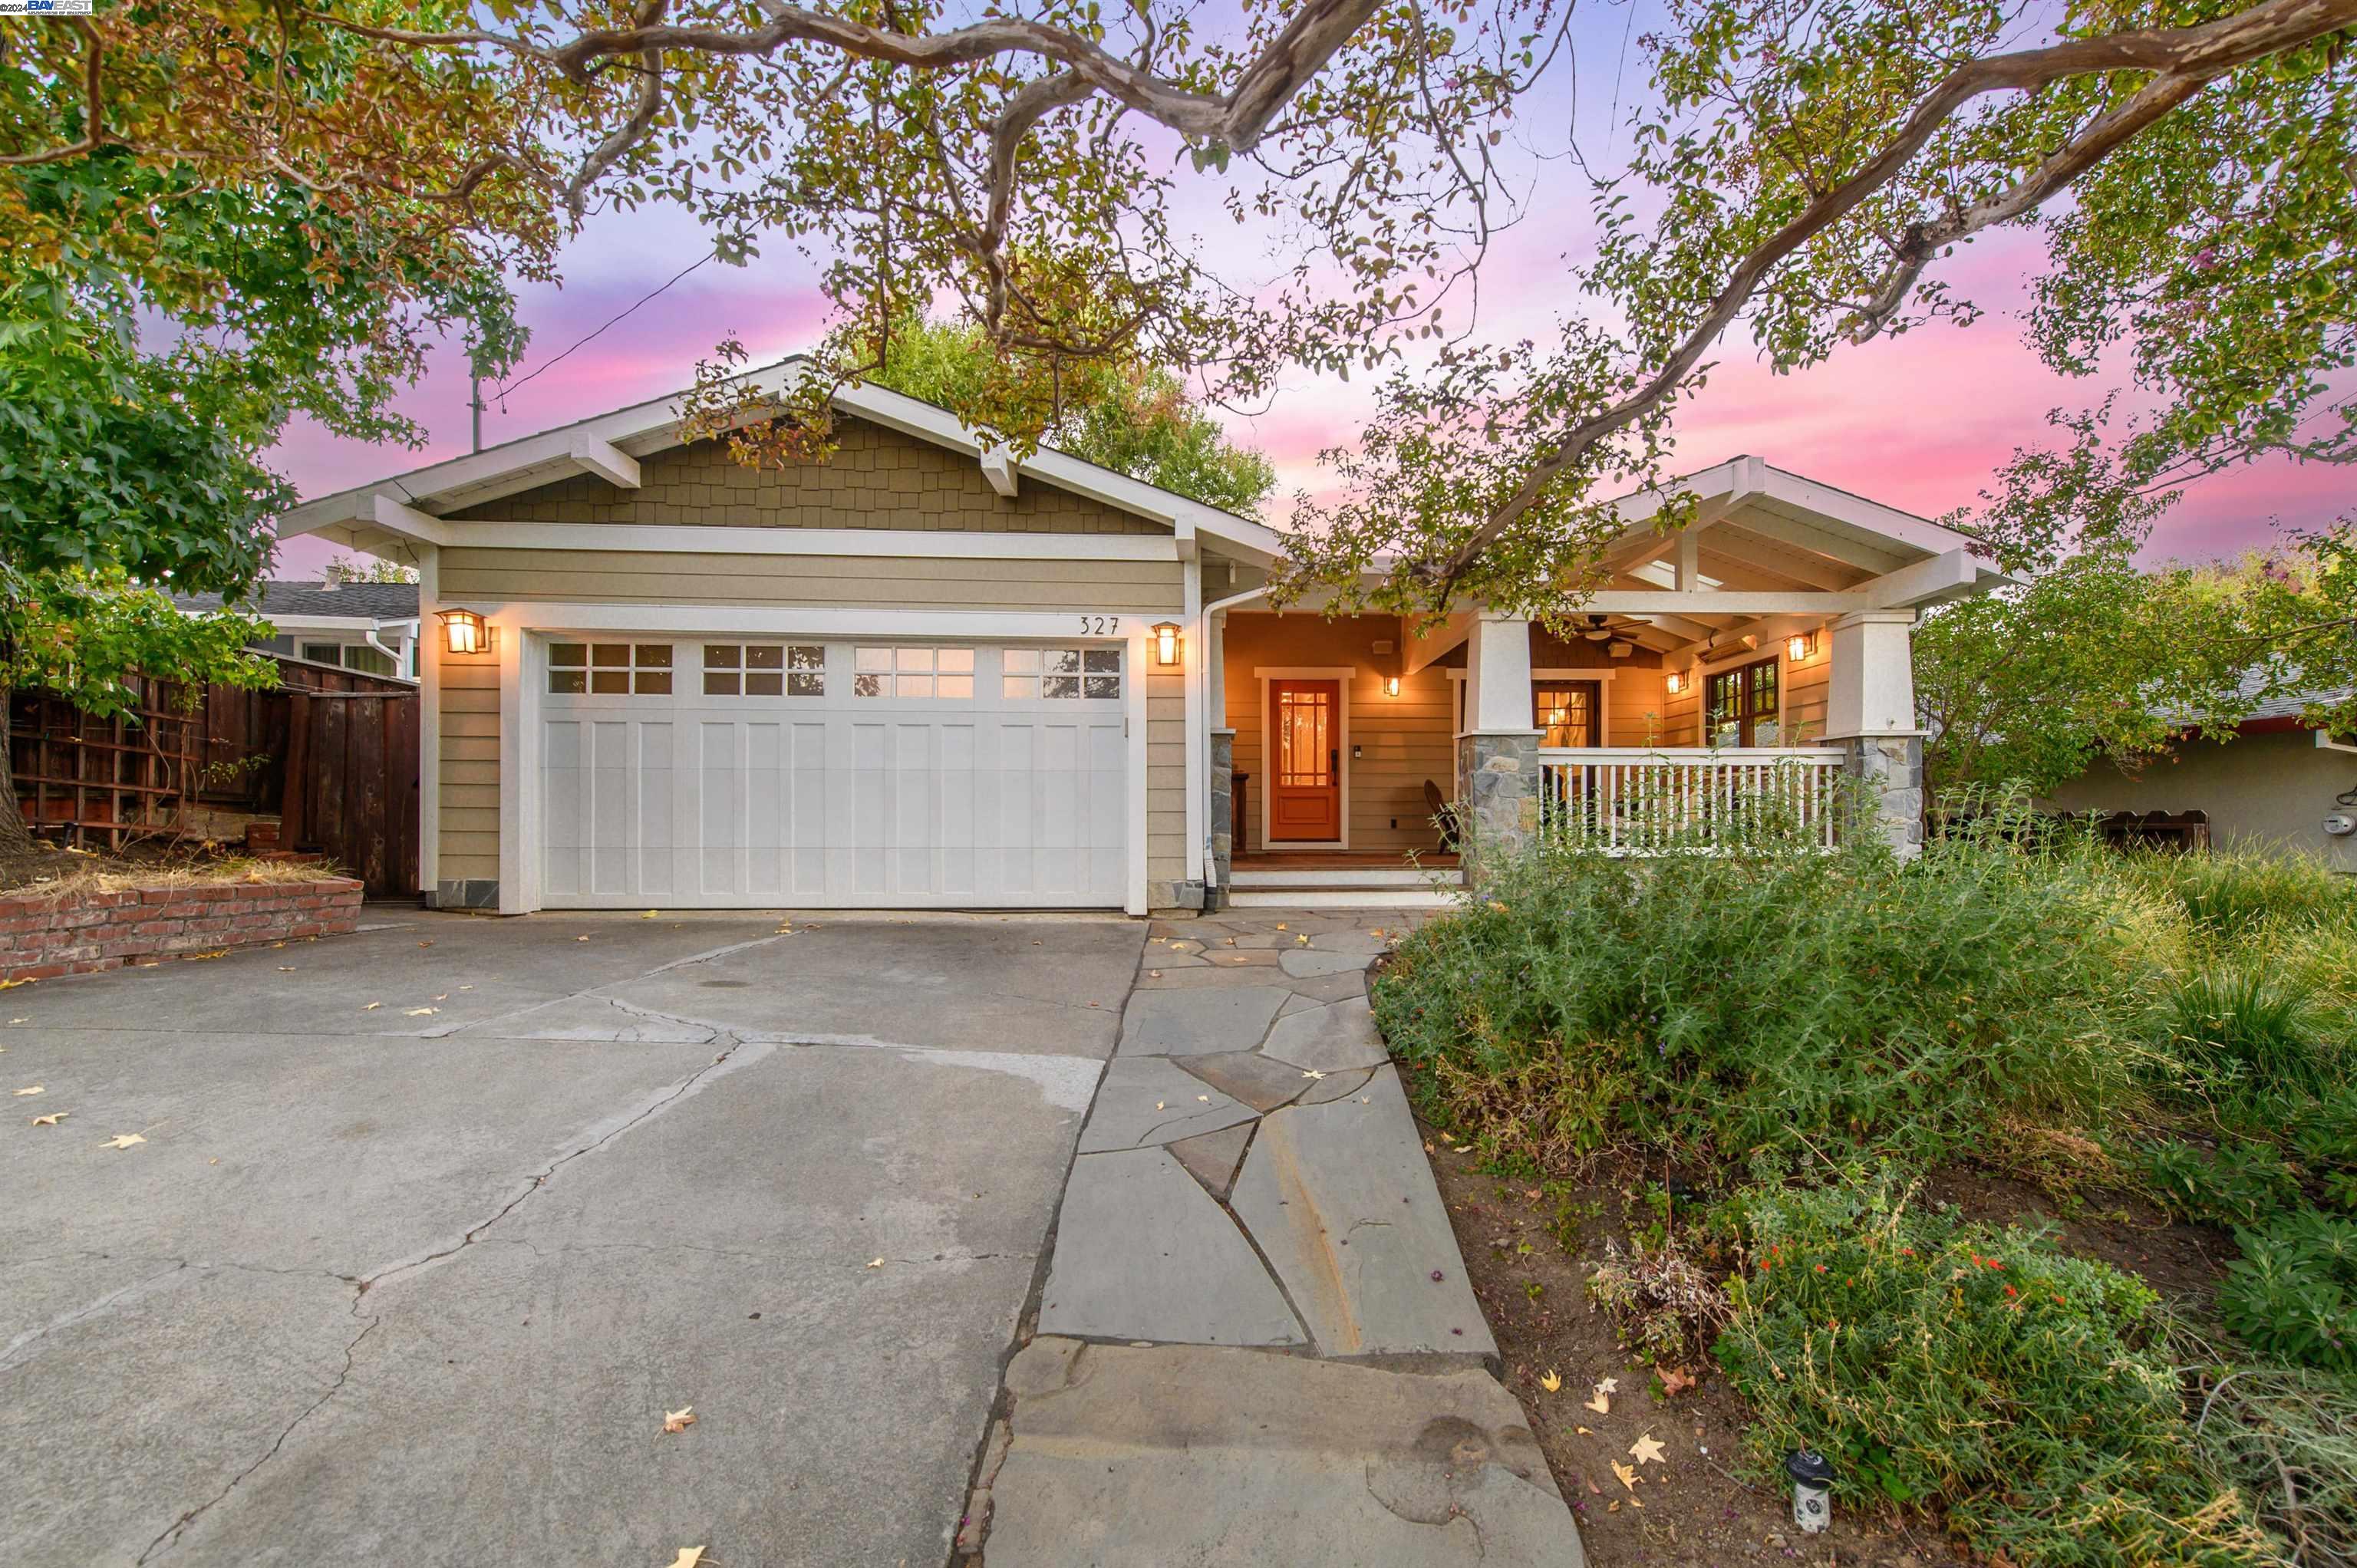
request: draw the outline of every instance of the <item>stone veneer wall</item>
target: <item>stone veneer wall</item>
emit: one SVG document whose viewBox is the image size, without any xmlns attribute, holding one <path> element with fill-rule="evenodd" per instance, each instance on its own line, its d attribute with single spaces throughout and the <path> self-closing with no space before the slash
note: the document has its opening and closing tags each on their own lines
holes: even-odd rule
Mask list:
<svg viewBox="0 0 2357 1568">
<path fill-rule="evenodd" d="M 1844 775 L 1857 791 L 1857 829 L 1884 835 L 1900 859 L 1911 859 L 1922 851 L 1922 800 L 1923 738 L 1921 735 L 1853 736 L 1838 743 L 1845 748 Z"/>
<path fill-rule="evenodd" d="M 55 897 L 22 897 L 0 900 L 0 980 L 37 980 L 120 967 L 138 961 L 292 939 L 350 933 L 356 926 L 362 897 L 362 883 L 341 877 L 305 882 L 136 887 Z"/>
</svg>

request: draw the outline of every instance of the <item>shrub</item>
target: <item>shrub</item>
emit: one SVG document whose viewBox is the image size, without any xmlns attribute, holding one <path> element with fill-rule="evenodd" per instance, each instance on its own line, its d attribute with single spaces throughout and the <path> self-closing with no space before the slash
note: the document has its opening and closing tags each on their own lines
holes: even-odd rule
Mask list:
<svg viewBox="0 0 2357 1568">
<path fill-rule="evenodd" d="M 2280 1213 L 2267 1224 L 2237 1230 L 2236 1238 L 2244 1256 L 2229 1264 L 2219 1293 L 2219 1312 L 2226 1326 L 2256 1352 L 2276 1360 L 2344 1372 L 2357 1372 L 2357 1220 L 2335 1218 L 2311 1208 Z"/>
<path fill-rule="evenodd" d="M 2154 1197 L 2166 1208 L 2181 1218 L 2217 1224 L 2249 1224 L 2262 1219 L 2298 1201 L 2299 1190 L 2291 1172 L 2276 1150 L 2257 1143 L 2227 1143 L 2211 1154 L 2176 1138 L 2157 1138 L 2135 1146 L 2133 1165 Z"/>
<path fill-rule="evenodd" d="M 1736 1317 L 1717 1344 L 1717 1358 L 1759 1418 L 1746 1436 L 1754 1464 L 1767 1470 L 1790 1448 L 1812 1445 L 1836 1458 L 1836 1491 L 1854 1502 L 1935 1506 L 1976 1552 L 2043 1565 L 2246 1564 L 2277 1560 L 2238 1493 L 2212 1477 L 2194 1455 L 2176 1376 L 2159 1341 L 2156 1295 L 2141 1282 L 2104 1263 L 2063 1255 L 2043 1233 L 1969 1224 L 1947 1211 L 1919 1212 L 1889 1169 L 1812 1192 L 1753 1188 L 1731 1206 L 1748 1262 L 1730 1288 Z"/>
<path fill-rule="evenodd" d="M 1614 1143 L 1633 1143 L 1683 1158 L 1729 1164 L 1756 1150 L 1885 1150 L 1932 1161 L 1981 1136 L 2002 1115 L 2040 1126 L 2095 1127 L 2131 1085 L 2160 975 L 2127 935 L 2136 911 L 2088 855 L 2036 857 L 1966 834 L 1941 842 L 1907 867 L 1870 845 L 1827 854 L 1793 849 L 1648 862 L 1553 852 L 1512 866 L 1454 918 L 1431 923 L 1403 943 L 1373 992 L 1377 1016 L 1394 1052 L 1419 1068 L 1427 1109 L 1504 1152 L 1552 1163 Z"/>
</svg>

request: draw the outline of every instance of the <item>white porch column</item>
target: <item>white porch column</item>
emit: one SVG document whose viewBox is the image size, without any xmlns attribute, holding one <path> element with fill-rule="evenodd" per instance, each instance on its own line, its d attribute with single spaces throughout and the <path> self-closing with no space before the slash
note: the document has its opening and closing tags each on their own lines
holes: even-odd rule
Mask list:
<svg viewBox="0 0 2357 1568">
<path fill-rule="evenodd" d="M 1468 639 L 1468 684 L 1465 725 L 1468 734 L 1533 732 L 1532 684 L 1528 620 L 1483 614 L 1471 628 Z"/>
<path fill-rule="evenodd" d="M 1834 622 L 1828 678 L 1826 738 L 1846 747 L 1845 772 L 1859 790 L 1857 826 L 1881 833 L 1903 860 L 1920 854 L 1921 846 L 1923 731 L 1918 725 L 1912 682 L 1911 630 L 1916 612 L 1901 609 L 1854 613 Z"/>
<path fill-rule="evenodd" d="M 1529 621 L 1484 612 L 1469 630 L 1465 729 L 1458 736 L 1456 811 L 1473 880 L 1482 879 L 1481 865 L 1518 855 L 1536 842 L 1541 785 L 1537 731 L 1533 723 Z"/>
<path fill-rule="evenodd" d="M 1208 835 L 1210 853 L 1204 907 L 1207 912 L 1224 908 L 1231 879 L 1233 851 L 1233 729 L 1228 725 L 1225 685 L 1224 637 L 1227 611 L 1215 611 L 1205 617 L 1204 656 L 1208 730 Z"/>
<path fill-rule="evenodd" d="M 1224 633 L 1228 611 L 1214 611 L 1209 618 L 1206 660 L 1209 684 L 1207 711 L 1209 725 L 1214 731 L 1228 728 L 1224 666 Z"/>
</svg>

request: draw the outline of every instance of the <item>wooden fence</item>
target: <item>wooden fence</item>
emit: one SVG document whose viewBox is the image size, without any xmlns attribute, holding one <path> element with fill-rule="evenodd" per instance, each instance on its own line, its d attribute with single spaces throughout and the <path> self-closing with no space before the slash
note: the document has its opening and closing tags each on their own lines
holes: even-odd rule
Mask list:
<svg viewBox="0 0 2357 1568">
<path fill-rule="evenodd" d="M 135 840 L 182 834 L 197 807 L 280 817 L 282 847 L 318 851 L 364 882 L 370 897 L 415 896 L 420 698 L 413 683 L 279 655 L 280 685 L 258 690 L 210 685 L 191 711 L 176 682 L 138 681 L 135 718 L 94 719 L 47 693 L 12 693 L 8 716 L 11 764 L 23 815 L 34 832 L 81 846 L 120 851 Z"/>
</svg>

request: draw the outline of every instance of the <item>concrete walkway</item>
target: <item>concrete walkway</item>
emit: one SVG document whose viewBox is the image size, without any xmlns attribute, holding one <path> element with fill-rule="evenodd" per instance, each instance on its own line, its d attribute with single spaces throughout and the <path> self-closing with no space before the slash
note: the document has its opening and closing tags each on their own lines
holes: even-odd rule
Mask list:
<svg viewBox="0 0 2357 1568">
<path fill-rule="evenodd" d="M 1006 1568 L 1203 1564 L 1581 1564 L 1577 1531 L 1514 1399 L 1490 1374 L 1496 1349 L 1473 1295 L 1400 1084 L 1367 1005 L 1366 966 L 1420 918 L 1415 911 L 1254 911 L 1151 927 L 1137 985 L 1077 1148 L 1032 1339 L 1016 1356 L 960 1540 L 965 1561 Z"/>
</svg>

